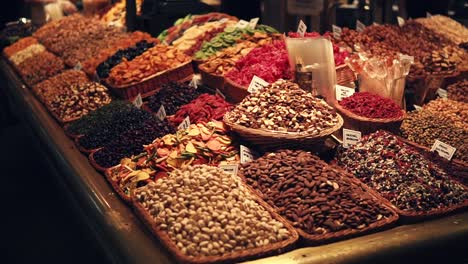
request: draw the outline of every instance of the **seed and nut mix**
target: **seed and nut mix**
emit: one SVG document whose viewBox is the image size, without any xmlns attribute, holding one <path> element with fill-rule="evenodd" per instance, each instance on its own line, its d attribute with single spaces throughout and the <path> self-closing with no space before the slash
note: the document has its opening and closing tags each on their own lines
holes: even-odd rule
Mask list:
<svg viewBox="0 0 468 264">
<path fill-rule="evenodd" d="M 435 112 L 448 119 L 453 122 L 454 125 L 458 127 L 465 129 L 463 130 L 468 130 L 468 104 L 463 102 L 456 101 L 448 99 L 439 98 L 431 101 L 429 103 L 423 106 L 423 109 L 428 111 Z"/>
<path fill-rule="evenodd" d="M 259 91 L 249 95 L 239 104 L 235 106 L 234 110 L 230 112 L 230 116 L 233 122 L 250 128 L 259 129 L 271 130 L 283 132 L 306 132 L 314 134 L 318 134 L 323 130 L 334 127 L 338 122 L 338 116 L 334 109 L 323 100 L 316 98 L 311 94 L 301 89 L 297 84 L 290 81 L 283 80 L 279 80 Z"/>
<path fill-rule="evenodd" d="M 162 71 L 176 67 L 191 60 L 192 59 L 175 48 L 170 46 L 161 45 L 157 45 L 130 61 L 124 61 L 112 68 L 108 79 L 111 84 L 116 85 L 124 85 L 143 80 L 143 79 Z"/>
<path fill-rule="evenodd" d="M 464 80 L 458 82 L 451 85 L 447 87 L 448 97 L 448 99 L 462 102 L 467 103 L 468 103 L 468 79 L 464 79 Z"/>
<path fill-rule="evenodd" d="M 363 138 L 355 145 L 338 153 L 338 163 L 369 186 L 377 191 L 401 210 L 408 211 L 426 212 L 436 209 L 457 205 L 464 202 L 468 199 L 468 192 L 462 185 L 452 180 L 445 172 L 407 144 L 399 140 L 396 136 L 384 131 L 378 131 Z"/>
<path fill-rule="evenodd" d="M 37 83 L 41 81 L 45 80 L 61 72 L 65 67 L 61 59 L 57 57 L 48 51 L 43 52 L 35 55 L 27 59 L 17 66 L 18 71 L 25 82 L 31 87 Z"/>
<path fill-rule="evenodd" d="M 73 85 L 80 85 L 86 83 L 90 81 L 86 75 L 83 71 L 73 70 L 65 70 L 65 71 L 53 77 L 43 81 L 35 85 L 32 89 L 38 98 L 43 102 L 47 104 L 57 95 L 65 92 Z"/>
<path fill-rule="evenodd" d="M 22 50 L 17 52 L 12 56 L 8 59 L 16 65 L 20 64 L 27 59 L 35 55 L 43 52 L 46 50 L 44 46 L 40 44 L 33 44 Z"/>
<path fill-rule="evenodd" d="M 66 122 L 71 119 L 75 119 L 88 114 L 88 112 L 98 109 L 98 108 L 111 102 L 110 96 L 106 87 L 98 83 L 90 82 L 78 85 L 73 85 L 65 92 L 57 95 L 51 100 L 49 107 L 50 111 L 54 112 L 59 118 Z"/>
<path fill-rule="evenodd" d="M 454 155 L 454 159 L 459 159 L 465 162 L 468 162 L 468 130 L 455 126 L 451 120 L 437 112 L 434 112 L 423 109 L 424 110 L 410 112 L 404 119 L 400 128 L 403 137 L 413 142 L 417 143 L 431 149 L 436 140 L 439 140 L 456 148 L 457 149 Z"/>
<path fill-rule="evenodd" d="M 8 58 L 12 57 L 13 55 L 22 50 L 23 50 L 29 46 L 36 44 L 38 44 L 38 42 L 36 38 L 30 37 L 24 37 L 26 38 L 22 38 L 16 42 L 9 46 L 4 48 L 4 50 L 3 50 L 5 54 Z"/>
<path fill-rule="evenodd" d="M 453 42 L 458 45 L 464 43 L 468 42 L 468 29 L 464 26 L 456 21 L 448 17 L 441 15 L 435 15 L 428 18 L 421 18 L 415 19 L 415 22 L 422 24 L 423 26 L 436 32 L 442 35 Z"/>
<path fill-rule="evenodd" d="M 348 229 L 360 230 L 382 219 L 392 216 L 392 211 L 378 203 L 376 199 L 366 195 L 364 190 L 350 180 L 352 176 L 329 165 L 311 153 L 299 150 L 282 150 L 272 153 L 268 153 L 252 162 L 243 165 L 240 171 L 248 184 L 259 191 L 263 199 L 276 209 L 278 213 L 286 218 L 296 227 L 310 234 L 326 234 Z"/>
<path fill-rule="evenodd" d="M 155 222 L 158 229 L 166 233 L 171 240 L 184 255 L 196 257 L 205 256 L 220 256 L 234 252 L 268 245 L 288 239 L 292 234 L 281 222 L 273 218 L 271 214 L 261 205 L 257 201 L 255 196 L 251 193 L 237 176 L 229 174 L 218 168 L 203 165 L 172 172 L 170 176 L 149 184 L 136 190 L 135 195 L 137 200 Z"/>
</svg>

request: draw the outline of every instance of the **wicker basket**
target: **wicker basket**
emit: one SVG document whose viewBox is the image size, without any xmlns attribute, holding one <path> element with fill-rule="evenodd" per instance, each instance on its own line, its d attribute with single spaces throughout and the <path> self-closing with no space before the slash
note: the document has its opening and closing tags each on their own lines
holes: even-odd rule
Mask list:
<svg viewBox="0 0 468 264">
<path fill-rule="evenodd" d="M 130 204 L 131 202 L 131 197 L 124 192 L 123 191 L 120 187 L 117 182 L 115 182 L 112 178 L 112 171 L 118 169 L 126 169 L 125 167 L 119 164 L 113 167 L 109 168 L 105 170 L 104 174 L 107 180 L 111 185 L 116 193 L 121 197 L 121 199 Z"/>
<path fill-rule="evenodd" d="M 224 76 L 210 73 L 207 72 L 202 65 L 199 68 L 202 80 L 202 83 L 207 86 L 214 89 L 218 89 L 220 91 L 224 94 L 225 92 L 224 88 L 225 80 Z"/>
<path fill-rule="evenodd" d="M 83 136 L 79 136 L 75 138 L 74 139 L 75 145 L 77 146 L 78 150 L 79 150 L 83 153 L 87 155 L 88 155 L 94 151 L 96 151 L 100 149 L 101 148 L 91 149 L 87 149 L 82 146 L 79 141 Z"/>
<path fill-rule="evenodd" d="M 220 256 L 210 256 L 196 257 L 188 256 L 182 253 L 171 239 L 167 233 L 159 228 L 152 218 L 136 199 L 137 198 L 132 194 L 132 204 L 138 216 L 142 219 L 145 224 L 158 239 L 171 253 L 179 263 L 207 264 L 210 263 L 236 263 L 251 259 L 269 256 L 287 251 L 293 249 L 295 244 L 299 237 L 299 236 L 293 226 L 289 224 L 289 222 L 276 213 L 268 204 L 258 197 L 255 193 L 248 185 L 244 186 L 252 192 L 255 200 L 270 213 L 273 218 L 283 223 L 284 227 L 288 229 L 291 235 L 288 239 L 280 242 L 273 243 L 269 245 L 263 246 L 236 252 L 229 252 Z"/>
<path fill-rule="evenodd" d="M 69 138 L 74 139 L 82 136 L 84 135 L 79 134 L 75 134 L 71 133 L 68 129 L 69 129 L 69 124 L 65 124 L 63 127 L 65 133 Z"/>
<path fill-rule="evenodd" d="M 136 83 L 128 84 L 121 86 L 115 86 L 108 83 L 104 80 L 104 82 L 115 94 L 124 99 L 128 99 L 132 100 L 140 94 L 142 98 L 148 97 L 155 93 L 160 89 L 162 85 L 166 84 L 172 81 L 184 81 L 188 80 L 192 78 L 193 72 L 192 62 L 189 61 L 179 66 L 165 71 L 159 72 L 142 80 L 142 81 Z"/>
<path fill-rule="evenodd" d="M 308 246 L 315 246 L 334 242 L 380 231 L 393 227 L 396 223 L 399 217 L 393 205 L 374 191 L 362 183 L 353 176 L 339 167 L 334 165 L 330 165 L 336 169 L 345 173 L 349 177 L 344 179 L 351 181 L 351 183 L 359 187 L 362 192 L 362 196 L 372 199 L 372 201 L 383 206 L 393 214 L 388 218 L 383 218 L 379 221 L 373 223 L 367 227 L 362 229 L 353 229 L 339 230 L 341 231 L 317 235 L 308 233 L 300 228 L 296 228 L 296 229 L 300 236 L 303 243 Z M 260 197 L 263 197 L 262 193 L 254 189 L 253 191 Z M 239 177 L 247 184 L 244 176 L 239 172 Z M 276 206 L 271 206 L 276 210 Z"/>
<path fill-rule="evenodd" d="M 236 104 L 240 102 L 247 96 L 250 94 L 247 89 L 249 88 L 247 87 L 241 86 L 236 83 L 233 81 L 227 78 L 225 78 L 224 87 L 224 92 L 223 92 L 226 97 L 226 100 L 232 103 Z"/>
<path fill-rule="evenodd" d="M 343 65 L 337 66 L 336 69 L 336 78 L 337 84 L 346 86 L 347 85 L 350 83 L 354 83 L 356 80 L 356 75 L 348 65 L 344 64 Z"/>
<path fill-rule="evenodd" d="M 332 134 L 341 128 L 343 124 L 343 118 L 338 114 L 338 121 L 336 125 L 323 131 L 317 135 L 304 132 L 299 133 L 274 131 L 262 129 L 255 129 L 246 127 L 233 122 L 231 116 L 231 112 L 229 112 L 224 115 L 223 121 L 228 126 L 243 139 L 259 147 L 264 150 L 277 147 L 287 148 L 288 147 L 309 147 L 320 143 L 325 140 L 325 138 Z"/>
<path fill-rule="evenodd" d="M 98 171 L 102 173 L 104 173 L 108 168 L 103 167 L 98 164 L 94 158 L 94 154 L 99 151 L 103 149 L 104 148 L 100 148 L 98 149 L 93 151 L 89 154 L 88 158 L 91 165 Z"/>
<path fill-rule="evenodd" d="M 405 117 L 405 111 L 401 110 L 403 114 L 400 118 L 386 118 L 388 119 L 380 118 L 369 118 L 360 116 L 342 107 L 336 100 L 333 104 L 334 107 L 343 118 L 344 121 L 343 128 L 359 131 L 364 135 L 369 134 L 381 129 L 389 131 L 395 134 L 399 132 L 400 127 Z"/>
</svg>

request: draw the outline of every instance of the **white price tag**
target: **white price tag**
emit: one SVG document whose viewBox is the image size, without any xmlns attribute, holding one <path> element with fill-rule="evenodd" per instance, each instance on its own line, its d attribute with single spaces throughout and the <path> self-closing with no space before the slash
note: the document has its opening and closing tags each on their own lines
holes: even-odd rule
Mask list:
<svg viewBox="0 0 468 264">
<path fill-rule="evenodd" d="M 456 150 L 457 149 L 445 143 L 438 140 L 436 140 L 431 149 L 431 151 L 436 151 L 439 155 L 440 156 L 447 159 L 447 160 L 451 160 Z"/>
<path fill-rule="evenodd" d="M 447 90 L 445 90 L 440 88 L 436 91 L 438 95 L 438 96 L 444 99 L 447 99 L 448 98 L 448 94 Z"/>
<path fill-rule="evenodd" d="M 237 28 L 242 29 L 246 28 L 249 24 L 249 22 L 244 20 L 239 20 L 237 24 L 234 26 Z"/>
<path fill-rule="evenodd" d="M 138 108 L 142 108 L 141 107 L 143 103 L 142 98 L 140 92 L 135 99 L 134 99 L 132 103 Z"/>
<path fill-rule="evenodd" d="M 301 37 L 305 37 L 304 36 L 307 30 L 307 27 L 305 23 L 301 20 L 300 20 L 298 25 L 297 32 L 298 33 L 299 33 Z"/>
<path fill-rule="evenodd" d="M 226 96 L 217 88 L 216 87 L 215 94 L 220 96 L 222 99 L 226 100 Z"/>
<path fill-rule="evenodd" d="M 428 12 L 426 12 L 426 17 L 428 18 L 432 17 L 432 14 Z"/>
<path fill-rule="evenodd" d="M 418 111 L 422 110 L 422 107 L 417 105 L 413 105 L 413 107 L 414 107 L 416 111 Z"/>
<path fill-rule="evenodd" d="M 266 86 L 270 84 L 261 78 L 255 75 L 254 75 L 248 87 L 248 91 L 249 93 L 253 93 L 258 91 L 262 89 Z"/>
<path fill-rule="evenodd" d="M 238 166 L 239 168 L 238 164 L 228 164 L 224 165 L 219 165 L 219 168 L 228 173 L 235 175 L 237 175 L 238 171 Z"/>
<path fill-rule="evenodd" d="M 241 164 L 249 162 L 254 160 L 255 158 L 255 153 L 251 150 L 245 146 L 243 145 L 241 145 L 240 148 L 240 160 Z"/>
<path fill-rule="evenodd" d="M 76 70 L 81 70 L 82 68 L 82 66 L 80 62 L 78 62 L 74 67 L 73 69 Z"/>
<path fill-rule="evenodd" d="M 356 23 L 356 31 L 361 32 L 363 32 L 366 26 L 359 20 L 357 20 Z"/>
<path fill-rule="evenodd" d="M 163 120 L 166 118 L 166 112 L 164 106 L 165 105 L 161 105 L 159 109 L 156 114 L 156 117 L 160 120 L 162 121 Z"/>
<path fill-rule="evenodd" d="M 342 30 L 341 27 L 335 26 L 337 25 L 332 25 L 333 38 L 334 37 L 336 39 L 340 39 L 341 37 Z"/>
<path fill-rule="evenodd" d="M 201 75 L 199 74 L 194 74 L 189 84 L 189 86 L 195 88 L 196 90 L 201 83 Z"/>
<path fill-rule="evenodd" d="M 398 16 L 397 19 L 398 24 L 400 27 L 404 26 L 405 22 L 405 21 L 402 17 Z"/>
<path fill-rule="evenodd" d="M 353 130 L 347 129 L 343 129 L 343 146 L 344 148 L 348 148 L 351 146 L 356 144 L 361 138 L 361 133 L 362 132 Z"/>
<path fill-rule="evenodd" d="M 336 99 L 337 101 L 341 101 L 341 100 L 354 94 L 355 93 L 355 89 L 339 85 L 336 85 L 335 88 L 336 95 Z"/>
<path fill-rule="evenodd" d="M 178 128 L 178 130 L 185 130 L 189 128 L 190 124 L 190 119 L 188 115 L 179 125 Z"/>
<path fill-rule="evenodd" d="M 257 24 L 259 20 L 259 19 L 257 16 L 256 18 L 252 18 L 249 22 L 249 23 L 248 27 L 252 29 L 255 29 Z"/>
<path fill-rule="evenodd" d="M 377 26 L 380 25 L 379 23 L 375 22 L 373 22 L 373 25 Z"/>
</svg>

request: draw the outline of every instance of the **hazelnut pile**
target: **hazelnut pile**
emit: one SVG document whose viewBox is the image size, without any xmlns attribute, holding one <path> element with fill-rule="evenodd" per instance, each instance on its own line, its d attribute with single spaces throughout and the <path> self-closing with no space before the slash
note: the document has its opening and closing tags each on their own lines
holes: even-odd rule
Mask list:
<svg viewBox="0 0 468 264">
<path fill-rule="evenodd" d="M 294 82 L 283 80 L 279 80 L 259 91 L 249 95 L 229 113 L 231 121 L 235 123 L 249 128 L 269 130 L 284 132 L 305 132 L 313 134 L 318 134 L 323 130 L 331 128 L 337 124 L 339 120 L 338 116 L 334 109 L 323 100 L 317 98 L 303 90 Z"/>
</svg>

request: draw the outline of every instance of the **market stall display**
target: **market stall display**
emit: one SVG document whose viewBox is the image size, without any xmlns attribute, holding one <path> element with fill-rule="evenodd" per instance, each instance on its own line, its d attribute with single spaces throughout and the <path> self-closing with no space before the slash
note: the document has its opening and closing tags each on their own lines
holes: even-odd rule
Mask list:
<svg viewBox="0 0 468 264">
<path fill-rule="evenodd" d="M 426 18 L 421 18 L 415 19 L 416 22 L 421 24 L 425 27 L 436 32 L 437 33 L 442 35 L 454 43 L 458 45 L 462 45 L 468 42 L 468 29 L 464 26 L 456 21 L 446 16 L 440 15 L 436 15 Z"/>
<path fill-rule="evenodd" d="M 48 104 L 53 100 L 56 95 L 62 94 L 68 91 L 71 86 L 77 85 L 79 86 L 91 81 L 89 79 L 83 71 L 75 70 L 66 70 L 61 73 L 54 76 L 37 84 L 32 87 L 32 90 L 39 99 L 41 101 L 46 104 Z"/>
<path fill-rule="evenodd" d="M 43 51 L 25 60 L 20 64 L 16 68 L 26 84 L 31 87 L 40 82 L 54 76 L 64 70 L 65 65 L 62 60 L 53 54 L 47 51 Z"/>
</svg>

